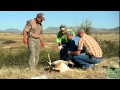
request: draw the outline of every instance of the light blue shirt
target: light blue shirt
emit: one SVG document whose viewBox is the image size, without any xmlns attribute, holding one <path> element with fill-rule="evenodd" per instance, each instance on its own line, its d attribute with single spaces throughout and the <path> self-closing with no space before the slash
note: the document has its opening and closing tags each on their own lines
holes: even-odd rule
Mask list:
<svg viewBox="0 0 120 90">
<path fill-rule="evenodd" d="M 70 42 L 70 46 L 69 50 L 72 51 L 76 51 L 78 47 L 78 45 L 80 38 L 79 36 L 73 36 L 72 40 Z"/>
<path fill-rule="evenodd" d="M 80 39 L 80 37 L 79 36 L 73 36 L 72 40 L 76 41 L 75 42 L 75 44 L 77 47 Z"/>
</svg>

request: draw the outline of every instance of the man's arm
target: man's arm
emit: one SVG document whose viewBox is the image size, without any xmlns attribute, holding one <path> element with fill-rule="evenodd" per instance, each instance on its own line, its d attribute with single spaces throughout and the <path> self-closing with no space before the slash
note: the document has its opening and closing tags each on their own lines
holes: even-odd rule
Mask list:
<svg viewBox="0 0 120 90">
<path fill-rule="evenodd" d="M 77 51 L 68 51 L 68 55 L 79 55 L 81 51 L 79 50 Z"/>
<path fill-rule="evenodd" d="M 39 40 L 40 38 L 41 46 L 44 47 L 44 43 L 42 39 L 42 35 L 41 33 Z"/>
<path fill-rule="evenodd" d="M 68 54 L 71 55 L 78 55 L 82 52 L 80 51 L 83 50 L 83 44 L 84 42 L 81 38 L 78 43 L 78 49 L 75 51 L 68 51 Z"/>
<path fill-rule="evenodd" d="M 56 41 L 58 43 L 58 47 L 59 46 L 63 45 L 61 44 L 62 34 L 61 35 L 60 30 L 57 34 Z"/>
<path fill-rule="evenodd" d="M 63 48 L 60 40 L 57 38 L 57 40 L 56 40 L 58 44 L 59 48 L 58 46 L 59 50 L 61 50 Z"/>
<path fill-rule="evenodd" d="M 23 32 L 23 42 L 24 44 L 28 44 L 27 35 L 27 33 L 24 29 Z"/>
<path fill-rule="evenodd" d="M 24 44 L 28 44 L 28 40 L 27 37 L 28 39 L 27 33 L 27 31 L 28 33 L 31 27 L 31 25 L 29 21 L 27 21 L 27 23 L 23 31 L 23 42 Z"/>
<path fill-rule="evenodd" d="M 61 42 L 61 38 L 58 38 L 57 36 L 56 41 L 60 47 L 62 45 Z"/>
</svg>

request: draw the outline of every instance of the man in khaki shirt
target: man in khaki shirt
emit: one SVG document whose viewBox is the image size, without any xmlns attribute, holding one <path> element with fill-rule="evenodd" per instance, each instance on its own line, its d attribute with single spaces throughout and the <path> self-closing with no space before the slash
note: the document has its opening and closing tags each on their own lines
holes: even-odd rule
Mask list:
<svg viewBox="0 0 120 90">
<path fill-rule="evenodd" d="M 23 34 L 23 43 L 27 45 L 28 45 L 29 53 L 29 61 L 30 69 L 36 69 L 36 67 L 38 63 L 39 59 L 39 55 L 40 43 L 41 41 L 41 46 L 44 47 L 44 43 L 42 39 L 42 21 L 44 21 L 45 20 L 44 15 L 43 13 L 38 13 L 40 14 L 37 14 L 36 18 L 33 19 L 28 21 L 27 22 L 26 26 L 24 27 Z"/>
</svg>

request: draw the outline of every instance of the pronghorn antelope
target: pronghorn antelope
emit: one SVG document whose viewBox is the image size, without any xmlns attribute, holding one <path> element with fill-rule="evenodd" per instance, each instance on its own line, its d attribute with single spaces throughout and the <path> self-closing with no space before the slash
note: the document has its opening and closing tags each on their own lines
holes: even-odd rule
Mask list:
<svg viewBox="0 0 120 90">
<path fill-rule="evenodd" d="M 70 61 L 58 60 L 57 60 L 53 62 L 51 62 L 49 54 L 48 53 L 49 62 L 48 60 L 48 65 L 47 70 L 48 68 L 52 70 L 61 72 L 61 73 L 66 71 L 71 70 L 68 65 L 69 64 L 71 64 L 73 67 L 74 63 Z"/>
</svg>

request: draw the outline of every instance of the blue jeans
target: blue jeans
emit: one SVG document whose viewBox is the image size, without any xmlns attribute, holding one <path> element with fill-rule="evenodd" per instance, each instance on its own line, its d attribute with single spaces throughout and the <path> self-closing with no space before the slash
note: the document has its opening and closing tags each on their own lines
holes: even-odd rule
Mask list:
<svg viewBox="0 0 120 90">
<path fill-rule="evenodd" d="M 91 58 L 85 53 L 81 53 L 81 54 L 74 56 L 73 55 L 73 59 L 76 60 L 74 61 L 80 65 L 87 67 L 91 66 L 92 64 L 96 64 L 102 61 L 102 58 L 97 58 L 93 57 Z"/>
</svg>

